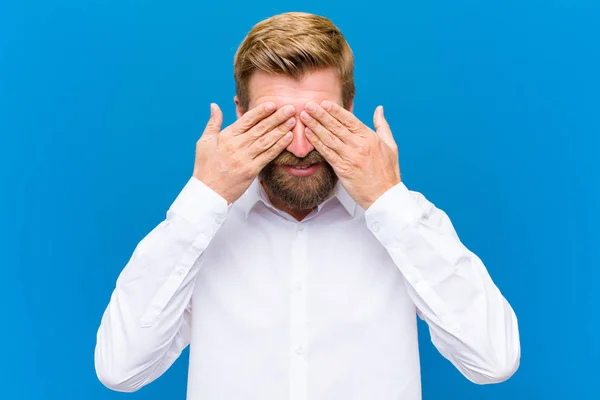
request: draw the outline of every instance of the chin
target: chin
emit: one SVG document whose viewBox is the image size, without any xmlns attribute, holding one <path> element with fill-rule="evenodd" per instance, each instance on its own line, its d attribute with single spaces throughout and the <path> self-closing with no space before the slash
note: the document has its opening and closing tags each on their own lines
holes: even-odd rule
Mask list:
<svg viewBox="0 0 600 400">
<path fill-rule="evenodd" d="M 309 171 L 299 171 L 290 169 L 290 167 L 282 165 L 273 166 L 262 171 L 261 178 L 266 191 L 273 200 L 276 199 L 288 208 L 295 210 L 307 210 L 315 208 L 330 196 L 337 181 L 337 177 L 330 165 L 323 164 L 319 164 L 315 166 L 311 166 Z"/>
</svg>

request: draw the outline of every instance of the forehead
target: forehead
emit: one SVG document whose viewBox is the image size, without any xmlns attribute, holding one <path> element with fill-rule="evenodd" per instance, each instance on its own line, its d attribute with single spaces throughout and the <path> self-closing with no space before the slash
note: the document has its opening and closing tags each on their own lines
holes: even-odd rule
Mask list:
<svg viewBox="0 0 600 400">
<path fill-rule="evenodd" d="M 307 73 L 299 79 L 295 79 L 291 77 L 266 73 L 262 71 L 257 71 L 250 77 L 248 86 L 250 97 L 249 108 L 252 108 L 261 103 L 268 101 L 273 101 L 279 107 L 287 104 L 291 104 L 301 109 L 307 101 L 312 101 L 319 102 L 325 100 L 329 100 L 340 104 L 342 103 L 341 88 L 341 84 L 336 72 L 332 69 L 323 69 Z"/>
</svg>

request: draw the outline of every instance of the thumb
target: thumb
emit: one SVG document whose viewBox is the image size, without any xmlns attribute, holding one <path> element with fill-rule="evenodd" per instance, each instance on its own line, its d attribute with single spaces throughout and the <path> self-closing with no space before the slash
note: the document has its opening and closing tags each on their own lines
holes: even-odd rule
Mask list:
<svg viewBox="0 0 600 400">
<path fill-rule="evenodd" d="M 373 119 L 374 125 L 377 133 L 380 137 L 386 144 L 392 148 L 394 148 L 396 145 L 394 138 L 389 125 L 387 121 L 384 116 L 383 106 L 378 106 L 375 111 Z"/>
<path fill-rule="evenodd" d="M 211 113 L 205 129 L 203 135 L 216 135 L 221 131 L 221 127 L 223 122 L 223 116 L 222 112 L 219 107 L 216 103 L 211 103 L 210 108 Z"/>
</svg>

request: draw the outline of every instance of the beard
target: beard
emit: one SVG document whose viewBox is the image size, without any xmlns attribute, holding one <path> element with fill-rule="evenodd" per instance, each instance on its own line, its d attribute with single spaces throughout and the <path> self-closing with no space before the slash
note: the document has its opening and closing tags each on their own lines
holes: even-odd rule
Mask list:
<svg viewBox="0 0 600 400">
<path fill-rule="evenodd" d="M 327 163 L 321 154 L 313 150 L 303 158 L 299 158 L 285 149 L 281 154 L 262 169 L 259 175 L 268 194 L 280 201 L 291 210 L 305 210 L 314 209 L 326 199 L 332 192 L 338 179 L 331 165 Z M 309 176 L 301 177 L 291 175 L 281 166 L 290 166 L 294 167 L 307 166 L 313 164 L 320 164 L 315 172 Z"/>
</svg>

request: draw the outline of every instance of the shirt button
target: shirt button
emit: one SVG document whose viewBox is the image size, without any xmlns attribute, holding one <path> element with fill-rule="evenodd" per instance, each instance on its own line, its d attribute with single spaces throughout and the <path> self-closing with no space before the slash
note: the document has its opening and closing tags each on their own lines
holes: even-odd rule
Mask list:
<svg viewBox="0 0 600 400">
<path fill-rule="evenodd" d="M 299 284 L 296 284 L 296 288 L 298 291 L 302 291 L 303 289 L 303 285 L 301 283 L 297 283 Z"/>
<path fill-rule="evenodd" d="M 186 275 L 185 274 L 186 272 L 184 268 L 180 268 L 177 270 L 177 274 L 180 276 Z"/>
<path fill-rule="evenodd" d="M 302 355 L 304 352 L 304 350 L 302 346 L 297 346 L 295 350 L 295 353 L 299 355 Z"/>
<path fill-rule="evenodd" d="M 221 224 L 224 220 L 225 216 L 222 214 L 216 214 L 215 217 L 215 221 L 217 224 Z"/>
<path fill-rule="evenodd" d="M 299 232 L 304 231 L 304 225 L 300 224 L 299 223 L 297 228 Z"/>
<path fill-rule="evenodd" d="M 380 224 L 377 222 L 375 222 L 371 225 L 373 232 L 379 232 L 380 228 Z"/>
</svg>

